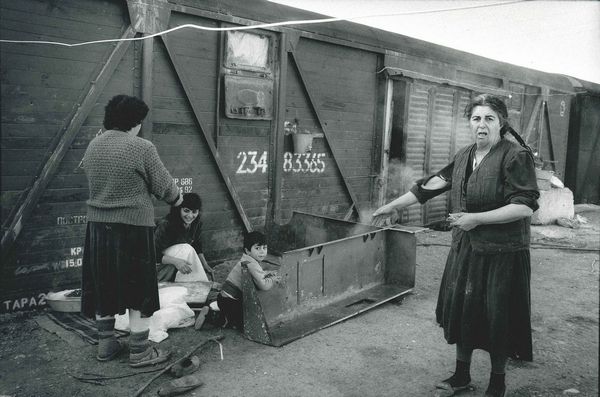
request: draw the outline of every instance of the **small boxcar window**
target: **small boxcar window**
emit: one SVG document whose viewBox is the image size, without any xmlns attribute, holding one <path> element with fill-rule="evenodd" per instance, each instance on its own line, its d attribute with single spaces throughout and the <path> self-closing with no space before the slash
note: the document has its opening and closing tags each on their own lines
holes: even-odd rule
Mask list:
<svg viewBox="0 0 600 397">
<path fill-rule="evenodd" d="M 270 41 L 270 37 L 246 32 L 231 31 L 227 32 L 225 60 L 225 67 L 245 70 L 270 72 L 270 62 L 269 57 Z"/>
</svg>

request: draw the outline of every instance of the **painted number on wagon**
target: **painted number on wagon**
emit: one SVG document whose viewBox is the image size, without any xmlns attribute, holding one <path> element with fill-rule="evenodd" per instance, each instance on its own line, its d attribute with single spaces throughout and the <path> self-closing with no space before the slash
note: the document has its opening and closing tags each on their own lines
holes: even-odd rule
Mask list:
<svg viewBox="0 0 600 397">
<path fill-rule="evenodd" d="M 186 178 L 173 178 L 176 183 L 177 185 L 178 183 L 179 188 L 182 193 L 188 193 L 192 192 L 193 182 L 193 178 L 189 177 L 184 177 Z"/>
<path fill-rule="evenodd" d="M 321 158 L 326 156 L 326 153 L 303 153 L 305 154 L 286 152 L 284 155 L 284 159 L 283 168 L 284 172 L 292 172 L 296 173 L 300 172 L 305 173 L 323 173 L 325 170 L 325 163 Z"/>
<path fill-rule="evenodd" d="M 241 158 L 241 162 L 236 172 L 238 174 L 254 174 L 260 168 L 262 173 L 265 173 L 267 169 L 267 151 L 263 152 L 257 160 L 258 151 L 243 151 L 238 153 L 237 158 L 239 161 Z"/>
</svg>

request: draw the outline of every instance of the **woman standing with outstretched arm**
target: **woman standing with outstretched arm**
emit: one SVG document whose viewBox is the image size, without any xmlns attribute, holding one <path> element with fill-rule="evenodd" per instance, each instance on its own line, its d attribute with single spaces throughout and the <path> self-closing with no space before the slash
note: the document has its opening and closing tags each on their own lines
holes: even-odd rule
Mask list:
<svg viewBox="0 0 600 397">
<path fill-rule="evenodd" d="M 470 386 L 470 365 L 473 349 L 482 349 L 490 353 L 491 373 L 485 396 L 505 396 L 505 368 L 508 357 L 532 361 L 532 344 L 530 318 L 530 217 L 537 208 L 538 191 L 532 153 L 509 125 L 507 107 L 499 97 L 484 94 L 476 97 L 464 110 L 476 143 L 460 150 L 455 156 L 453 162 L 436 174 L 418 181 L 410 191 L 373 212 L 376 222 L 397 210 L 416 203 L 422 203 L 450 189 L 452 212 L 449 217 L 452 227 L 452 243 L 441 282 L 436 311 L 436 320 L 444 330 L 444 336 L 449 344 L 456 344 L 456 366 L 454 374 L 436 385 L 436 396 L 450 396 Z M 504 138 L 507 131 L 513 134 L 522 145 L 516 144 Z"/>
</svg>

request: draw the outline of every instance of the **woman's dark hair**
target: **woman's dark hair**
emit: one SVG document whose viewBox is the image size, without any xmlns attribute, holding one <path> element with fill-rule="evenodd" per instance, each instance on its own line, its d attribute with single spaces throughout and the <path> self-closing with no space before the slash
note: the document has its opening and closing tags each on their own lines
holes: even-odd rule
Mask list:
<svg viewBox="0 0 600 397">
<path fill-rule="evenodd" d="M 494 110 L 498 116 L 501 128 L 500 133 L 501 139 L 508 131 L 518 141 L 520 145 L 527 149 L 531 152 L 531 148 L 526 144 L 520 136 L 510 125 L 508 121 L 508 110 L 505 103 L 501 97 L 489 94 L 480 94 L 474 98 L 465 108 L 464 115 L 468 120 L 472 115 L 474 108 L 478 106 L 487 106 Z"/>
<path fill-rule="evenodd" d="M 166 217 L 172 227 L 183 227 L 183 221 L 180 212 L 181 208 L 187 208 L 191 210 L 202 210 L 202 201 L 200 197 L 197 193 L 184 193 L 183 196 L 183 200 L 181 205 L 177 206 L 172 206 L 169 213 Z M 198 224 L 200 221 L 200 215 L 192 222 L 192 226 Z"/>
<path fill-rule="evenodd" d="M 103 123 L 105 130 L 114 130 L 127 131 L 141 123 L 147 115 L 149 109 L 145 102 L 136 97 L 125 95 L 117 95 L 112 98 L 105 107 L 105 114 Z"/>
<path fill-rule="evenodd" d="M 244 239 L 243 248 L 246 250 L 250 251 L 252 247 L 256 244 L 261 245 L 266 245 L 266 238 L 264 234 L 260 232 L 256 231 L 253 231 L 248 233 L 244 235 Z"/>
</svg>

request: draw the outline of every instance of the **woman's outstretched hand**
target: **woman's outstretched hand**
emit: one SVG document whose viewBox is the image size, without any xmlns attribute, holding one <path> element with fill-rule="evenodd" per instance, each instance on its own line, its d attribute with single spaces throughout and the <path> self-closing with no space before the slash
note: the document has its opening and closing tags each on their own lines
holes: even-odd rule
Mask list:
<svg viewBox="0 0 600 397">
<path fill-rule="evenodd" d="M 373 212 L 371 224 L 375 226 L 380 226 L 384 225 L 391 216 L 395 214 L 395 207 L 390 205 L 391 204 L 387 204 L 382 206 Z"/>
</svg>

